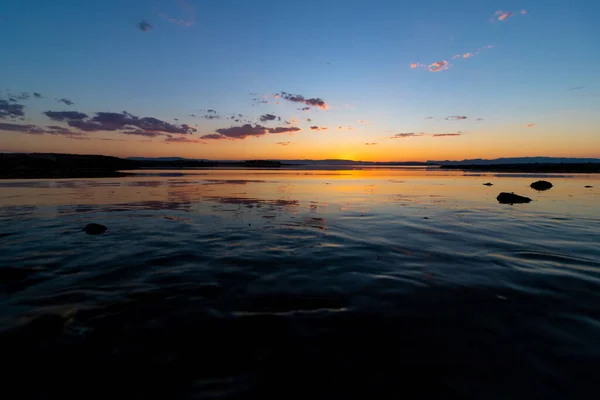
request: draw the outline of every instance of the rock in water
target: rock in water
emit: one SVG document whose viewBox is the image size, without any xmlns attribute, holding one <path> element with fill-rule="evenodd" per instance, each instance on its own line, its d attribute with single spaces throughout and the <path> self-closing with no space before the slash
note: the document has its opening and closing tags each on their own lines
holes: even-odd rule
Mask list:
<svg viewBox="0 0 600 400">
<path fill-rule="evenodd" d="M 105 226 L 100 224 L 92 223 L 87 225 L 86 225 L 84 229 L 83 230 L 88 234 L 93 235 L 97 235 L 105 233 L 108 228 Z"/>
<path fill-rule="evenodd" d="M 590 185 L 586 185 L 585 188 L 592 188 L 594 187 Z"/>
<path fill-rule="evenodd" d="M 553 187 L 552 183 L 551 183 L 547 181 L 540 180 L 540 181 L 533 182 L 530 186 L 532 188 L 539 191 L 544 191 L 549 189 Z"/>
<path fill-rule="evenodd" d="M 489 182 L 488 183 L 484 183 L 483 185 L 488 186 L 493 186 L 493 184 Z"/>
<path fill-rule="evenodd" d="M 514 193 L 501 192 L 497 197 L 498 202 L 502 204 L 514 204 L 527 203 L 532 202 L 530 198 L 514 194 Z"/>
</svg>

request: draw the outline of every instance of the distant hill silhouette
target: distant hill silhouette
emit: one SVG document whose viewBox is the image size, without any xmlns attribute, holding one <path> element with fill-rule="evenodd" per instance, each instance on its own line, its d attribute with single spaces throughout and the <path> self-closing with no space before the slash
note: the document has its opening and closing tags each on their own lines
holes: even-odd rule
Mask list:
<svg viewBox="0 0 600 400">
<path fill-rule="evenodd" d="M 571 163 L 600 163 L 600 158 L 568 158 L 546 157 L 518 157 L 514 158 L 481 159 L 480 158 L 474 159 L 467 159 L 460 161 L 453 161 L 449 160 L 439 161 L 428 161 L 428 163 L 440 165 L 486 165 L 509 164 L 533 164 L 537 163 L 544 164 Z"/>
</svg>

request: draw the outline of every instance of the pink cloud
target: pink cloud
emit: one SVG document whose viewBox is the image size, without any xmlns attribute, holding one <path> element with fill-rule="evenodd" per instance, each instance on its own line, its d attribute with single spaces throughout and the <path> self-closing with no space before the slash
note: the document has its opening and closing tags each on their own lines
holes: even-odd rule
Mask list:
<svg viewBox="0 0 600 400">
<path fill-rule="evenodd" d="M 528 12 L 524 9 L 523 8 L 520 12 L 521 15 L 526 15 L 527 13 Z"/>
<path fill-rule="evenodd" d="M 472 57 L 474 55 L 471 53 L 464 53 L 466 54 L 462 55 L 462 58 L 466 58 L 464 59 Z"/>
<path fill-rule="evenodd" d="M 524 125 L 524 127 L 532 127 L 536 125 L 537 124 L 532 123 Z"/>
<path fill-rule="evenodd" d="M 446 70 L 450 67 L 449 63 L 445 60 L 440 60 L 442 61 L 438 61 L 431 64 L 427 67 L 430 72 L 439 72 L 445 70 Z"/>
<path fill-rule="evenodd" d="M 365 120 L 359 120 L 358 123 L 361 124 L 369 124 L 371 123 Z"/>
</svg>

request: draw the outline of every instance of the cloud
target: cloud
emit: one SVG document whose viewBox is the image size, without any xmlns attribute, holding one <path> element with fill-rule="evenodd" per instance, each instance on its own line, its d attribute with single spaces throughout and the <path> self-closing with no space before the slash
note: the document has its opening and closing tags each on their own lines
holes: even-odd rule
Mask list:
<svg viewBox="0 0 600 400">
<path fill-rule="evenodd" d="M 580 90 L 586 88 L 583 86 L 579 86 L 577 87 L 573 87 L 566 90 L 570 91 L 575 91 Z"/>
<path fill-rule="evenodd" d="M 466 53 L 462 55 L 462 58 L 466 58 L 464 59 L 472 57 L 474 55 L 471 53 Z"/>
<path fill-rule="evenodd" d="M 42 95 L 40 93 L 34 92 L 33 95 L 34 97 L 40 99 L 38 98 L 42 98 Z"/>
<path fill-rule="evenodd" d="M 273 121 L 277 119 L 278 117 L 272 114 L 265 114 L 261 116 L 260 119 L 261 122 Z"/>
<path fill-rule="evenodd" d="M 485 119 L 481 117 L 480 117 L 475 120 L 477 121 L 481 121 Z"/>
<path fill-rule="evenodd" d="M 222 118 L 220 116 L 215 114 L 208 113 L 202 116 L 201 117 L 201 118 L 209 120 L 218 120 Z M 211 110 L 209 111 L 214 111 L 212 110 Z"/>
<path fill-rule="evenodd" d="M 277 145 L 286 146 L 290 145 L 293 142 L 276 142 Z"/>
<path fill-rule="evenodd" d="M 157 12 L 158 16 L 176 25 L 184 27 L 189 27 L 195 24 L 195 7 L 186 0 L 179 0 L 178 5 L 181 11 L 180 12 L 182 18 L 176 18 L 169 15 L 163 12 Z"/>
<path fill-rule="evenodd" d="M 449 116 L 444 119 L 449 120 L 464 120 L 468 118 L 465 116 Z"/>
<path fill-rule="evenodd" d="M 365 145 L 376 145 L 379 143 L 373 143 L 375 142 L 371 143 L 365 143 Z"/>
<path fill-rule="evenodd" d="M 145 32 L 150 30 L 154 27 L 151 24 L 146 21 L 142 21 L 138 23 L 138 27 L 141 31 Z"/>
<path fill-rule="evenodd" d="M 300 111 L 304 111 L 306 112 L 310 111 L 310 107 L 305 107 L 297 109 Z"/>
<path fill-rule="evenodd" d="M 462 134 L 462 132 L 458 132 L 454 133 L 448 133 L 434 134 L 430 136 L 437 137 L 450 137 L 461 136 Z"/>
<path fill-rule="evenodd" d="M 311 126 L 310 129 L 314 131 L 320 131 L 329 129 L 327 127 Z"/>
<path fill-rule="evenodd" d="M 524 127 L 533 127 L 537 124 L 531 123 L 529 124 L 524 125 Z"/>
<path fill-rule="evenodd" d="M 514 15 L 518 14 L 516 13 L 512 12 L 513 11 L 506 12 L 502 10 L 499 10 L 494 13 L 494 16 L 492 16 L 491 21 L 494 22 L 494 20 L 502 21 L 506 20 Z M 526 15 L 529 13 L 525 10 L 523 9 L 518 12 L 521 15 Z"/>
<path fill-rule="evenodd" d="M 67 128 L 59 126 L 48 126 L 45 128 L 36 125 L 24 124 L 0 123 L 0 130 L 25 133 L 28 134 L 42 135 L 43 134 L 56 135 L 60 135 L 72 138 L 83 139 L 84 133 L 70 130 Z"/>
<path fill-rule="evenodd" d="M 76 104 L 72 101 L 68 99 L 64 98 L 60 99 L 56 99 L 57 101 L 65 104 L 69 106 Z"/>
<path fill-rule="evenodd" d="M 438 72 L 449 69 L 450 65 L 449 64 L 446 60 L 442 60 L 433 63 L 428 66 L 427 69 L 431 72 Z"/>
<path fill-rule="evenodd" d="M 453 59 L 457 59 L 462 57 L 461 54 L 455 54 L 457 55 L 453 55 L 452 58 Z"/>
<path fill-rule="evenodd" d="M 369 124 L 371 123 L 365 120 L 358 120 L 358 123 L 361 124 Z"/>
<path fill-rule="evenodd" d="M 307 104 L 307 106 L 316 107 L 326 111 L 329 107 L 327 103 L 323 100 L 319 98 L 311 98 L 307 99 L 301 95 L 297 95 L 284 92 L 280 92 L 280 97 L 288 101 Z"/>
<path fill-rule="evenodd" d="M 151 131 L 147 131 L 140 129 L 135 129 L 133 130 L 127 130 L 120 132 L 123 134 L 131 135 L 135 135 L 147 137 L 151 137 L 151 138 L 159 136 L 164 136 L 167 134 Z"/>
<path fill-rule="evenodd" d="M 163 134 L 191 134 L 197 131 L 196 129 L 186 124 L 177 125 L 166 122 L 153 117 L 137 117 L 125 111 L 121 113 L 107 112 L 96 112 L 94 117 L 90 118 L 87 114 L 76 112 L 64 111 L 58 112 L 48 111 L 43 113 L 53 120 L 67 123 L 70 127 L 77 128 L 86 132 L 107 131 L 123 131 L 124 134 L 141 135 L 151 137 Z"/>
<path fill-rule="evenodd" d="M 200 143 L 204 143 L 202 140 L 198 139 L 192 139 L 188 137 L 182 136 L 184 137 L 169 137 L 163 141 L 168 144 L 175 143 L 196 144 Z"/>
<path fill-rule="evenodd" d="M 24 117 L 25 113 L 23 111 L 25 107 L 20 104 L 11 103 L 5 100 L 0 100 L 0 119 L 13 118 L 20 117 Z"/>
<path fill-rule="evenodd" d="M 412 137 L 423 136 L 423 133 L 414 133 L 410 132 L 412 133 L 398 133 L 393 135 L 390 139 L 394 139 Z"/>
<path fill-rule="evenodd" d="M 27 100 L 30 98 L 30 94 L 26 92 L 21 92 L 16 94 L 10 93 L 8 94 L 10 98 L 9 100 L 14 102 L 18 101 Z"/>
<path fill-rule="evenodd" d="M 296 127 L 287 127 L 267 128 L 263 126 L 259 125 L 252 126 L 251 124 L 246 124 L 241 126 L 226 128 L 217 129 L 216 132 L 221 135 L 233 139 L 244 139 L 251 136 L 260 136 L 264 135 L 268 133 L 273 134 L 289 133 L 301 131 L 301 129 Z M 206 135 L 201 138 L 208 138 Z"/>
<path fill-rule="evenodd" d="M 212 140 L 216 140 L 227 139 L 227 137 L 223 135 L 219 134 L 207 134 L 200 137 L 202 139 Z"/>
<path fill-rule="evenodd" d="M 425 117 L 426 121 L 427 120 L 435 118 L 432 116 L 428 116 L 430 117 Z"/>
<path fill-rule="evenodd" d="M 88 118 L 88 115 L 80 112 L 72 111 L 47 111 L 42 113 L 54 121 L 59 121 L 82 120 Z"/>
<path fill-rule="evenodd" d="M 503 12 L 502 10 L 498 10 L 495 14 L 497 16 L 497 20 L 502 21 L 506 19 L 511 16 L 512 16 L 513 13 L 511 12 Z"/>
<path fill-rule="evenodd" d="M 410 67 L 414 69 L 415 68 L 417 68 L 418 64 L 416 63 L 412 63 L 411 62 Z"/>
<path fill-rule="evenodd" d="M 26 125 L 7 123 L 0 123 L 0 130 L 10 131 L 15 132 L 19 132 L 31 134 L 44 134 L 45 130 L 35 125 Z"/>
</svg>

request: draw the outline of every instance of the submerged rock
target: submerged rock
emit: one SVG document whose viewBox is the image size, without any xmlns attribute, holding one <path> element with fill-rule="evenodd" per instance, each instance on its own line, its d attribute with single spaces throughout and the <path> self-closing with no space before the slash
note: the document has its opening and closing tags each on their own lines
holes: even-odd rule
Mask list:
<svg viewBox="0 0 600 400">
<path fill-rule="evenodd" d="M 594 187 L 590 185 L 586 185 L 585 188 L 592 188 Z"/>
<path fill-rule="evenodd" d="M 513 204 L 528 203 L 532 201 L 530 198 L 522 196 L 512 193 L 505 192 L 501 192 L 497 197 L 498 202 L 502 204 Z"/>
<path fill-rule="evenodd" d="M 493 186 L 493 184 L 489 182 L 488 183 L 484 183 L 483 185 L 488 186 Z"/>
<path fill-rule="evenodd" d="M 551 183 L 547 181 L 540 180 L 540 181 L 533 182 L 530 186 L 532 188 L 539 191 L 544 191 L 549 189 L 553 187 L 552 183 Z"/>
<path fill-rule="evenodd" d="M 108 228 L 105 226 L 100 224 L 92 223 L 87 225 L 86 225 L 84 229 L 83 229 L 87 234 L 92 235 L 97 235 L 105 233 Z"/>
</svg>

